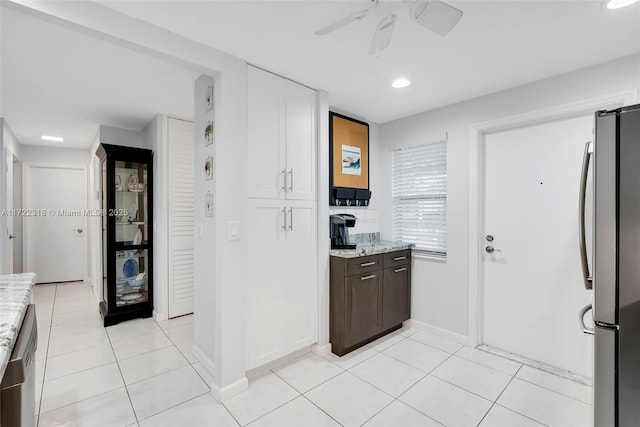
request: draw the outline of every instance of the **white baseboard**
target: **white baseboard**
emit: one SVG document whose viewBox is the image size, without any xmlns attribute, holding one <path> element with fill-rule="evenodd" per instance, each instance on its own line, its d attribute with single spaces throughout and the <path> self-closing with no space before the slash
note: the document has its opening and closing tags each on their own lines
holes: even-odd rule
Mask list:
<svg viewBox="0 0 640 427">
<path fill-rule="evenodd" d="M 200 349 L 194 344 L 191 349 L 194 356 L 203 366 L 211 375 L 213 378 L 215 363 Z"/>
<path fill-rule="evenodd" d="M 152 312 L 152 316 L 155 321 L 164 321 L 168 320 L 168 316 L 161 312 L 159 312 L 154 309 Z"/>
<path fill-rule="evenodd" d="M 247 377 L 243 377 L 232 384 L 221 388 L 215 383 L 211 384 L 211 393 L 216 400 L 221 403 L 239 394 L 248 389 L 248 381 Z"/>
<path fill-rule="evenodd" d="M 405 327 L 412 327 L 416 329 L 422 330 L 458 343 L 464 345 L 470 345 L 468 336 L 457 333 L 447 330 L 422 322 L 412 319 L 410 319 L 402 324 Z"/>
<path fill-rule="evenodd" d="M 331 351 L 331 343 L 329 343 L 322 345 L 316 344 L 312 345 L 311 350 L 314 354 L 321 356 L 323 356 L 328 355 Z"/>
</svg>

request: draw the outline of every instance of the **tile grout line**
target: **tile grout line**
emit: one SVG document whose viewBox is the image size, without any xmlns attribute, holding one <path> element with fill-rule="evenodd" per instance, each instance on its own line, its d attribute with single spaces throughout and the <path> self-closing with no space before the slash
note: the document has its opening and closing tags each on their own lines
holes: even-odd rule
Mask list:
<svg viewBox="0 0 640 427">
<path fill-rule="evenodd" d="M 117 367 L 118 367 L 124 387 L 126 393 L 135 418 L 136 424 L 140 425 L 137 413 L 134 406 L 123 374 L 120 365 L 119 361 L 115 354 L 115 350 L 113 348 L 113 344 L 110 337 L 105 328 L 105 332 L 107 336 L 108 341 L 111 347 L 111 351 L 113 352 Z"/>
<path fill-rule="evenodd" d="M 493 401 L 491 406 L 487 412 L 484 415 L 478 424 L 478 427 L 493 408 L 496 405 L 513 412 L 523 417 L 533 421 L 543 426 L 546 426 L 546 424 L 534 419 L 508 407 L 501 405 L 497 403 L 499 399 L 503 394 L 511 383 L 512 383 L 513 379 L 516 379 L 516 376 L 521 369 L 525 365 L 522 365 L 514 374 L 510 380 L 500 393 L 497 398 Z"/>
<path fill-rule="evenodd" d="M 40 399 L 38 407 L 38 413 L 36 414 L 37 418 L 37 423 L 39 426 L 42 406 L 42 403 L 44 391 L 44 387 L 46 375 L 46 369 L 48 360 L 49 346 L 51 338 L 51 331 L 52 327 L 51 324 L 52 322 L 58 285 L 56 285 L 54 289 L 53 297 L 53 301 L 51 311 L 51 318 L 49 322 L 49 333 L 47 339 L 47 350 L 45 354 L 43 375 L 40 393 Z"/>
</svg>

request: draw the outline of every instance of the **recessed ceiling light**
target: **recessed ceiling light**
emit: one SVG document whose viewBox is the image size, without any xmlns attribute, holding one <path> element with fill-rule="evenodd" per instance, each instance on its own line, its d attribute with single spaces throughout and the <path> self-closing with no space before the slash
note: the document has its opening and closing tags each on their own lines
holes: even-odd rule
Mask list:
<svg viewBox="0 0 640 427">
<path fill-rule="evenodd" d="M 41 134 L 41 139 L 47 141 L 59 142 L 63 142 L 64 141 L 63 137 L 54 136 L 42 135 Z"/>
<path fill-rule="evenodd" d="M 609 0 L 606 5 L 608 9 L 617 9 L 625 7 L 637 2 L 639 0 Z"/>
<path fill-rule="evenodd" d="M 392 82 L 392 87 L 397 88 L 403 88 L 408 86 L 412 83 L 407 79 L 403 78 L 399 78 Z"/>
</svg>

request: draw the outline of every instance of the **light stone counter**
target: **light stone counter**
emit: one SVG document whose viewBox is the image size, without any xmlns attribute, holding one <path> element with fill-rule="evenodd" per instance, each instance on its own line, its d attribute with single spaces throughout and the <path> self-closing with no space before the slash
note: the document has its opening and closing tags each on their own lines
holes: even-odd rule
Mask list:
<svg viewBox="0 0 640 427">
<path fill-rule="evenodd" d="M 26 310 L 31 301 L 31 297 L 32 287 L 35 282 L 36 276 L 33 272 L 20 274 L 0 275 L 0 379 L 3 376 L 16 339 L 23 321 Z"/>
<path fill-rule="evenodd" d="M 330 255 L 339 257 L 348 258 L 360 257 L 364 256 L 409 249 L 413 248 L 414 244 L 409 243 L 386 241 L 375 241 L 377 242 L 358 243 L 356 249 L 330 249 Z"/>
</svg>

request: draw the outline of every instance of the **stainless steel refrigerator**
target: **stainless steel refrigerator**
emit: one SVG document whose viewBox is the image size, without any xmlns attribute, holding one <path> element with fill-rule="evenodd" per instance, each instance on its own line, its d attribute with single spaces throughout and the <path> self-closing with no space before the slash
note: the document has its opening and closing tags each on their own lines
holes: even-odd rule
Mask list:
<svg viewBox="0 0 640 427">
<path fill-rule="evenodd" d="M 595 118 L 595 139 L 592 156 L 586 148 L 581 196 L 581 237 L 585 283 L 588 288 L 593 285 L 594 295 L 593 310 L 595 342 L 594 386 L 594 426 L 599 427 L 625 426 L 640 426 L 640 105 L 608 111 L 597 111 Z M 590 276 L 586 256 L 584 225 L 584 215 L 585 211 L 584 200 L 588 161 L 591 156 L 593 163 L 593 245 L 592 276 Z"/>
</svg>

